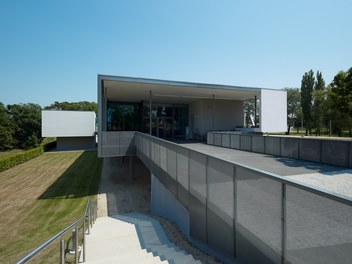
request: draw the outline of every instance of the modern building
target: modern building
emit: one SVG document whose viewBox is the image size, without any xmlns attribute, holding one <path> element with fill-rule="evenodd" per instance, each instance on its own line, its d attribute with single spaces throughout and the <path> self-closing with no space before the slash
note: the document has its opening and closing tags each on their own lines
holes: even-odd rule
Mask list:
<svg viewBox="0 0 352 264">
<path fill-rule="evenodd" d="M 98 116 L 99 132 L 98 150 L 101 157 L 108 156 L 121 156 L 124 152 L 116 152 L 111 149 L 112 145 L 116 146 L 116 134 L 110 132 L 123 131 L 137 131 L 149 134 L 163 139 L 191 138 L 204 139 L 208 130 L 244 130 L 252 132 L 285 132 L 287 123 L 286 91 L 260 88 L 171 81 L 149 79 L 98 75 L 98 102 L 99 112 Z M 244 120 L 244 101 L 250 99 L 256 99 L 255 111 L 259 114 L 259 121 L 251 128 L 246 128 Z"/>
<path fill-rule="evenodd" d="M 95 112 L 89 111 L 66 111 L 46 110 L 42 110 L 42 137 L 57 137 L 57 150 L 81 150 L 96 149 L 96 117 Z"/>
<path fill-rule="evenodd" d="M 259 135 L 264 132 L 282 132 L 286 130 L 286 92 L 268 89 L 168 81 L 98 75 L 98 156 L 106 157 L 130 156 L 130 164 L 133 169 L 133 156 L 137 156 L 150 172 L 151 182 L 151 203 L 152 213 L 165 217 L 176 222 L 185 235 L 200 248 L 210 250 L 226 263 L 234 263 L 235 259 L 249 263 L 349 263 L 352 258 L 352 198 L 333 193 L 339 189 L 349 193 L 345 184 L 328 191 L 324 184 L 314 186 L 294 179 L 302 176 L 321 177 L 323 184 L 332 175 L 346 174 L 345 167 L 322 164 L 318 161 L 337 165 L 352 166 L 352 142 L 326 142 Z M 251 98 L 260 103 L 256 107 L 259 114 L 259 122 L 254 121 L 254 127 L 244 127 L 244 101 Z M 202 139 L 206 133 L 207 145 L 176 139 Z"/>
</svg>

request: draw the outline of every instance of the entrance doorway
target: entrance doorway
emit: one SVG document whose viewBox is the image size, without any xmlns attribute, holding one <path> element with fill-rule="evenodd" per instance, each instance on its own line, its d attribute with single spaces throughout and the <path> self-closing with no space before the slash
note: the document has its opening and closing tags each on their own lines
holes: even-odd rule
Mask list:
<svg viewBox="0 0 352 264">
<path fill-rule="evenodd" d="M 169 138 L 173 137 L 172 132 L 172 118 L 168 117 L 158 117 L 157 120 L 157 137 L 162 138 Z"/>
</svg>

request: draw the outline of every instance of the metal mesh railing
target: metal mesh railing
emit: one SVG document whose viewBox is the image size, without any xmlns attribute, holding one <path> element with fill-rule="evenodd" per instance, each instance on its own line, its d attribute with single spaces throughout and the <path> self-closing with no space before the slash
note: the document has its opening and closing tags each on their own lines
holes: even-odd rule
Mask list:
<svg viewBox="0 0 352 264">
<path fill-rule="evenodd" d="M 195 151 L 177 144 L 136 132 L 136 148 L 138 156 L 159 180 L 190 213 L 190 232 L 192 237 L 207 243 L 221 252 L 249 263 L 349 263 L 352 258 L 352 199 L 317 189 L 270 173 Z M 225 145 L 232 144 L 225 138 Z M 213 141 L 221 140 L 214 136 Z"/>
</svg>

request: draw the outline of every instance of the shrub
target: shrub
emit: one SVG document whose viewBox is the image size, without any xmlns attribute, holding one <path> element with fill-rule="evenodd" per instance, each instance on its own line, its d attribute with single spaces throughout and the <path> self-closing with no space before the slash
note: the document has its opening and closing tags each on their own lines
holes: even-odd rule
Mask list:
<svg viewBox="0 0 352 264">
<path fill-rule="evenodd" d="M 8 169 L 25 162 L 29 160 L 39 156 L 45 152 L 55 147 L 56 145 L 56 141 L 53 141 L 46 144 L 44 144 L 36 148 L 31 149 L 26 151 L 1 158 L 0 159 L 0 172 Z"/>
</svg>

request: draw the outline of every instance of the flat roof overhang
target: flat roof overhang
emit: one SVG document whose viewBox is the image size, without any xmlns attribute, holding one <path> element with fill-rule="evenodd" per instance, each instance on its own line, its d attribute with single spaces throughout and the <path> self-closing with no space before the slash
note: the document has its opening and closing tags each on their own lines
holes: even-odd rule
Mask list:
<svg viewBox="0 0 352 264">
<path fill-rule="evenodd" d="M 153 103 L 163 103 L 186 104 L 199 99 L 213 99 L 213 95 L 215 99 L 232 100 L 238 100 L 243 101 L 260 95 L 260 91 L 265 88 L 250 87 L 234 86 L 211 84 L 185 82 L 138 78 L 103 75 L 98 75 L 98 82 L 99 82 L 104 94 L 104 98 L 108 100 L 126 102 L 132 102 L 149 101 L 151 90 Z"/>
</svg>

